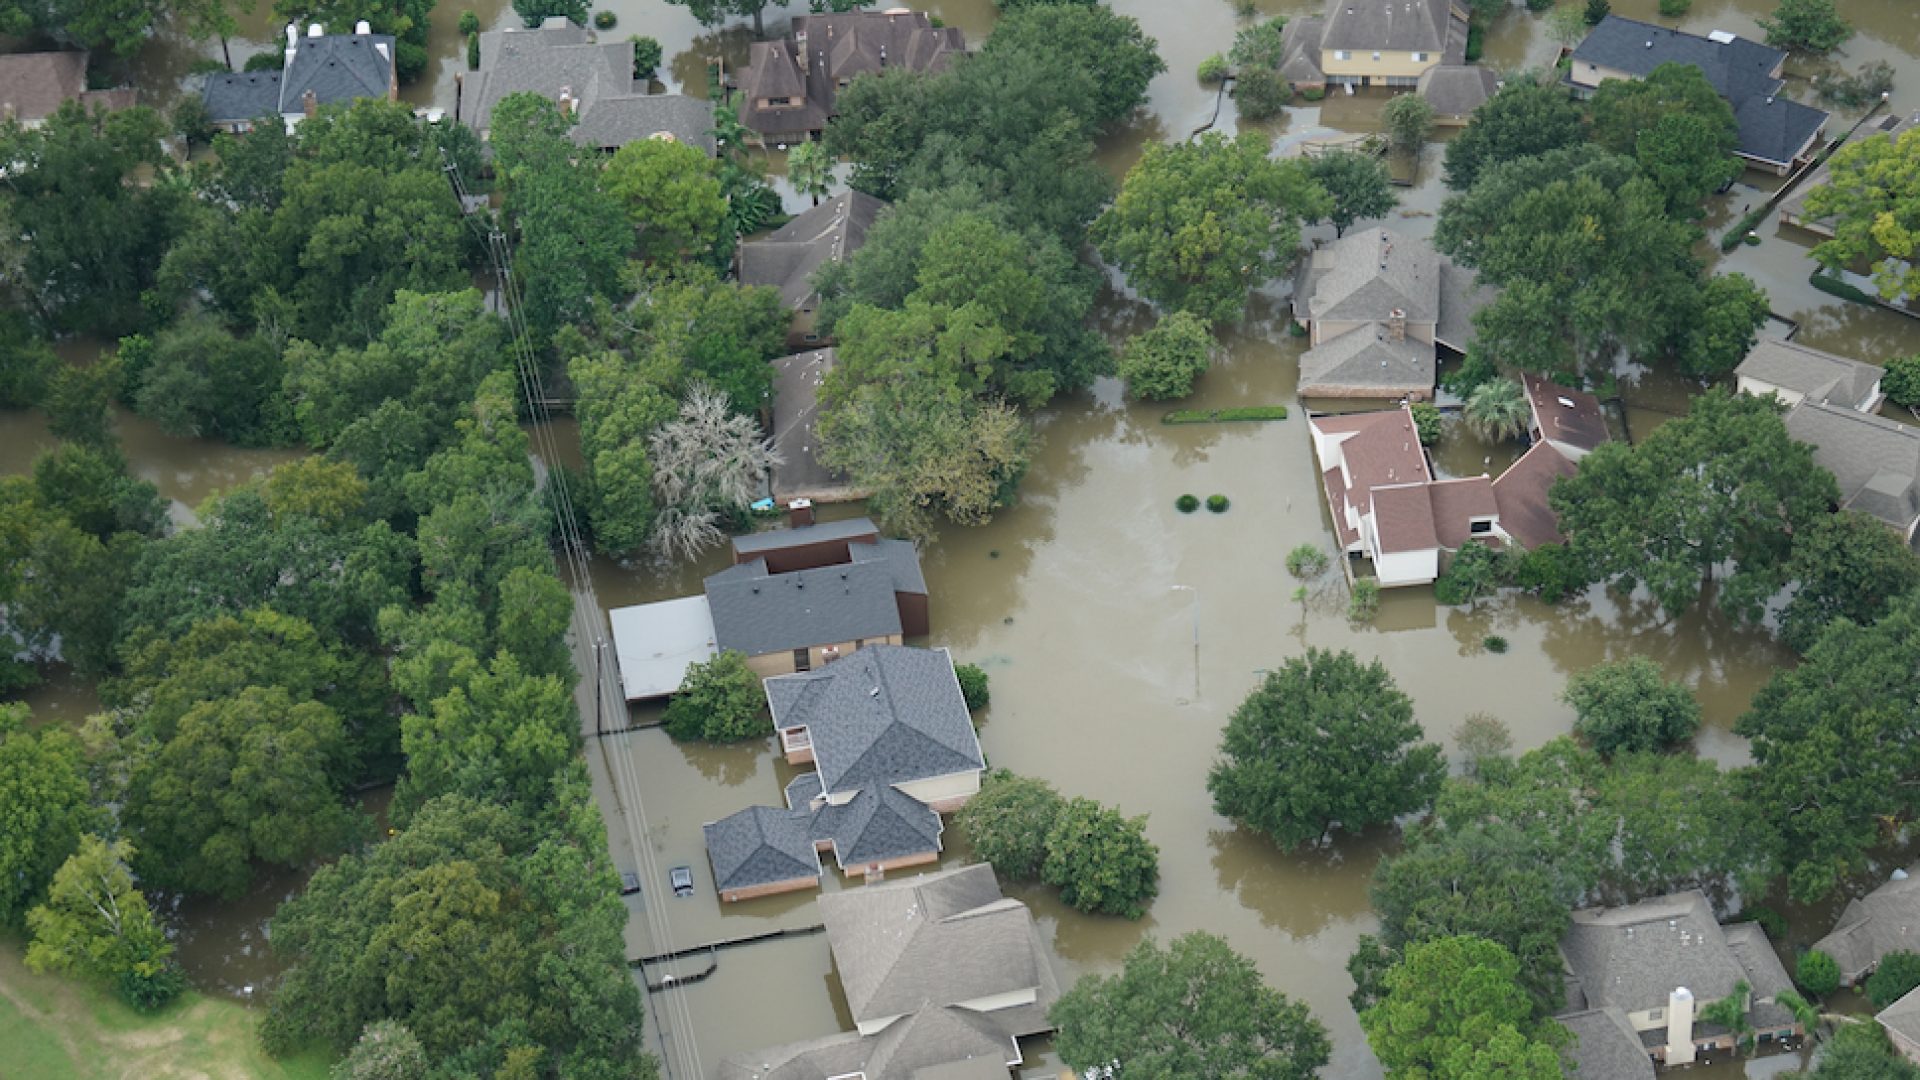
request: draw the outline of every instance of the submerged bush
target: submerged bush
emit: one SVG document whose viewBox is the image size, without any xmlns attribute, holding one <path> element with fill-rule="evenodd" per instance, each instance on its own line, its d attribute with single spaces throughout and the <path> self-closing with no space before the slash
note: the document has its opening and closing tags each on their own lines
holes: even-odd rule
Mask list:
<svg viewBox="0 0 1920 1080">
<path fill-rule="evenodd" d="M 1199 499 L 1191 494 L 1183 494 L 1176 499 L 1176 508 L 1182 513 L 1192 513 L 1199 508 Z"/>
</svg>

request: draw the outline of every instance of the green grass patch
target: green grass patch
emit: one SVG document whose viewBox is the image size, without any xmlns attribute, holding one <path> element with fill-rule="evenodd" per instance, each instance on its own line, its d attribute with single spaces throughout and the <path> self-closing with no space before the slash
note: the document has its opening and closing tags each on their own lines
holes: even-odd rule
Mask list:
<svg viewBox="0 0 1920 1080">
<path fill-rule="evenodd" d="M 1188 424 L 1222 422 L 1251 422 L 1284 420 L 1290 414 L 1284 405 L 1223 408 L 1219 409 L 1185 409 L 1173 410 L 1163 415 L 1162 422 L 1166 424 Z"/>
<path fill-rule="evenodd" d="M 1811 285 L 1817 289 L 1840 298 L 1868 304 L 1876 304 L 1881 302 L 1878 296 L 1871 295 L 1834 275 L 1816 271 L 1809 279 Z"/>
</svg>

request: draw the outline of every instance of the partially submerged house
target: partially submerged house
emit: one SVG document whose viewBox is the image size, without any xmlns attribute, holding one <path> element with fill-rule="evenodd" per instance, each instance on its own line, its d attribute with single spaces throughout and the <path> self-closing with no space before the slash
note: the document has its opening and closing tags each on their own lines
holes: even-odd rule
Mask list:
<svg viewBox="0 0 1920 1080">
<path fill-rule="evenodd" d="M 1757 396 L 1772 393 L 1789 407 L 1806 400 L 1867 413 L 1876 412 L 1882 402 L 1881 367 L 1832 354 L 1788 341 L 1761 339 L 1734 370 L 1738 390 Z"/>
<path fill-rule="evenodd" d="M 1555 1021 L 1573 1035 L 1572 1044 L 1562 1048 L 1563 1060 L 1573 1068 L 1569 1075 L 1579 1080 L 1654 1080 L 1656 1074 L 1651 1059 L 1639 1036 L 1620 1009 L 1587 1009 L 1554 1017 Z"/>
<path fill-rule="evenodd" d="M 1061 992 L 1046 947 L 1025 904 L 1003 896 L 990 866 L 977 864 L 909 880 L 823 896 L 819 902 L 828 942 L 855 1030 L 804 1042 L 758 1050 L 726 1059 L 719 1067 L 720 1080 L 851 1080 L 1004 1080 L 1024 1059 L 1018 1039 L 1052 1030 L 1045 1014 Z"/>
<path fill-rule="evenodd" d="M 1875 1019 L 1885 1032 L 1891 1044 L 1910 1062 L 1920 1063 L 1920 988 L 1907 993 L 1876 1015 Z"/>
<path fill-rule="evenodd" d="M 78 102 L 85 112 L 128 108 L 136 103 L 136 91 L 132 89 L 92 90 L 88 88 L 89 54 L 80 50 L 6 54 L 0 57 L 0 122 L 11 121 L 29 129 L 38 127 L 69 101 Z"/>
<path fill-rule="evenodd" d="M 985 759 L 947 650 L 875 646 L 822 670 L 767 679 L 764 689 L 787 762 L 815 766 L 786 785 L 784 808 L 752 807 L 703 827 L 718 894 L 727 902 L 818 886 L 821 854 L 831 852 L 842 874 L 877 881 L 895 869 L 934 862 L 942 849 L 940 814 L 955 811 L 978 791 Z"/>
<path fill-rule="evenodd" d="M 816 431 L 821 387 L 837 361 L 835 351 L 830 347 L 790 354 L 771 361 L 774 371 L 771 427 L 773 443 L 780 459 L 771 474 L 772 496 L 777 502 L 788 503 L 798 500 L 820 503 L 849 501 L 860 496 L 845 473 L 825 465 L 818 457 L 820 442 Z"/>
<path fill-rule="evenodd" d="M 684 95 L 648 93 L 646 82 L 634 78 L 634 42 L 626 39 L 601 44 L 589 30 L 561 16 L 553 16 L 534 29 L 512 27 L 480 34 L 480 65 L 475 71 L 456 76 L 456 116 L 486 140 L 490 135 L 493 109 L 509 94 L 532 93 L 550 100 L 575 120 L 567 133 L 577 145 L 609 151 L 639 140 L 657 138 L 686 143 L 712 156 L 715 150 L 712 102 Z"/>
<path fill-rule="evenodd" d="M 1889 880 L 1864 896 L 1848 900 L 1832 932 L 1815 943 L 1813 948 L 1833 958 L 1839 968 L 1841 985 L 1852 986 L 1867 978 L 1888 953 L 1899 951 L 1920 951 L 1920 879 L 1898 869 Z"/>
<path fill-rule="evenodd" d="M 1610 1055 L 1623 1051 L 1625 1043 L 1608 1031 L 1623 1025 L 1635 1034 L 1647 1060 L 1671 1066 L 1693 1063 L 1701 1052 L 1736 1047 L 1733 1031 L 1700 1019 L 1703 1007 L 1731 996 L 1744 983 L 1743 1009 L 1760 1045 L 1803 1036 L 1804 1029 L 1775 997 L 1792 986 L 1764 930 L 1755 921 L 1721 927 L 1702 893 L 1692 889 L 1625 907 L 1576 911 L 1560 946 L 1567 973 L 1567 1004 L 1561 1022 L 1572 1021 L 1577 1033 L 1594 1038 L 1595 1052 Z M 1640 1071 L 1636 1065 L 1631 1072 L 1578 1075 L 1629 1076 Z M 1583 1014 L 1606 1013 L 1604 1021 Z"/>
<path fill-rule="evenodd" d="M 1358 230 L 1316 251 L 1300 265 L 1292 307 L 1295 319 L 1309 329 L 1309 347 L 1301 357 L 1298 391 L 1302 396 L 1423 400 L 1432 397 L 1439 346 L 1462 353 L 1471 337 L 1471 315 L 1490 298 L 1490 292 L 1474 287 L 1472 273 L 1435 252 L 1429 242 L 1377 227 Z"/>
<path fill-rule="evenodd" d="M 733 85 L 740 98 L 737 106 L 740 122 L 770 143 L 781 145 L 805 141 L 822 130 L 836 111 L 836 95 L 858 76 L 894 67 L 923 72 L 940 72 L 965 51 L 965 37 L 958 28 L 934 26 L 926 14 L 898 7 L 880 11 L 857 10 L 833 14 L 796 15 L 788 38 L 752 44 L 746 65 Z"/>
<path fill-rule="evenodd" d="M 1559 479 L 1576 474 L 1578 465 L 1550 442 L 1539 441 L 1491 482 L 1499 514 L 1500 528 L 1515 546 L 1529 550 L 1548 543 L 1562 543 L 1565 539 L 1549 500 L 1550 489 Z"/>
<path fill-rule="evenodd" d="M 1813 445 L 1815 462 L 1834 474 L 1839 486 L 1842 507 L 1879 518 L 1911 544 L 1920 530 L 1920 428 L 1846 408 L 1805 398 L 1784 417 L 1788 432 L 1795 440 Z"/>
<path fill-rule="evenodd" d="M 1532 444 L 1547 443 L 1570 461 L 1577 462 L 1600 445 L 1611 440 L 1604 409 L 1595 395 L 1551 382 L 1527 372 L 1521 379 L 1530 407 L 1528 435 Z"/>
<path fill-rule="evenodd" d="M 1785 52 L 1723 31 L 1714 31 L 1704 37 L 1615 15 L 1607 15 L 1573 51 L 1567 81 L 1577 94 L 1590 95 L 1605 79 L 1641 79 L 1663 64 L 1676 63 L 1699 68 L 1708 83 L 1730 104 L 1738 127 L 1736 155 L 1752 166 L 1784 175 L 1813 156 L 1830 114 L 1782 96 Z"/>
<path fill-rule="evenodd" d="M 1460 127 L 1470 124 L 1473 112 L 1499 91 L 1500 79 L 1492 69 L 1475 65 L 1455 64 L 1441 64 L 1430 68 L 1420 76 L 1415 91 L 1429 103 L 1433 110 L 1433 121 L 1436 127 Z"/>
<path fill-rule="evenodd" d="M 869 229 L 887 203 L 864 193 L 848 190 L 798 215 L 766 236 L 739 245 L 738 277 L 741 285 L 770 286 L 778 289 L 783 304 L 794 314 L 788 333 L 788 346 L 796 350 L 815 348 L 824 338 L 815 328 L 820 296 L 813 279 L 822 266 L 846 260 L 862 245 Z"/>
<path fill-rule="evenodd" d="M 277 116 L 289 130 L 325 105 L 348 103 L 363 98 L 398 101 L 398 86 L 394 36 L 372 33 L 369 22 L 359 21 L 351 34 L 330 34 L 318 23 L 308 26 L 304 37 L 296 24 L 288 24 L 280 71 L 219 72 L 209 77 L 202 93 L 210 122 L 219 129 L 237 134 L 250 130 L 260 119 Z"/>
<path fill-rule="evenodd" d="M 1823 161 L 1793 193 L 1779 204 L 1779 219 L 1782 224 L 1792 225 L 1826 238 L 1834 237 L 1833 218 L 1810 218 L 1806 206 L 1808 196 L 1831 181 L 1831 162 L 1830 158 Z M 1898 140 L 1904 133 L 1920 123 L 1920 111 L 1905 117 L 1887 114 L 1865 128 L 1851 140 L 1856 145 L 1875 139 Z"/>
<path fill-rule="evenodd" d="M 1449 0 L 1328 0 L 1322 17 L 1293 20 L 1282 32 L 1292 46 L 1284 51 L 1288 58 L 1313 58 L 1313 70 L 1297 64 L 1281 72 L 1297 89 L 1315 85 L 1310 76 L 1319 75 L 1318 86 L 1330 83 L 1358 86 L 1414 87 L 1424 73 L 1441 64 L 1464 65 L 1469 15 L 1464 4 Z"/>
</svg>

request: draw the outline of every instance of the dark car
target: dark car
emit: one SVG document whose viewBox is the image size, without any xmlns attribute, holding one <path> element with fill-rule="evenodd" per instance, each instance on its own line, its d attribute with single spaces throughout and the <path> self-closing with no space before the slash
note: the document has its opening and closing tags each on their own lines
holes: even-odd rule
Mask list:
<svg viewBox="0 0 1920 1080">
<path fill-rule="evenodd" d="M 674 867 L 669 872 L 670 885 L 675 896 L 680 897 L 688 897 L 694 894 L 694 880 L 690 867 L 683 865 Z"/>
</svg>

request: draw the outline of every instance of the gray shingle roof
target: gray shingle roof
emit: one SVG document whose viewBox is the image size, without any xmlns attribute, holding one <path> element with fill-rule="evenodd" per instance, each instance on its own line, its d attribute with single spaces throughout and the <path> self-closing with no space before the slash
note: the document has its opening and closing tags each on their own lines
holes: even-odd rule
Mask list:
<svg viewBox="0 0 1920 1080">
<path fill-rule="evenodd" d="M 892 567 L 880 562 L 846 564 L 773 575 L 767 573 L 764 559 L 711 574 L 705 581 L 717 648 L 737 650 L 749 656 L 900 634 L 902 630 Z"/>
<path fill-rule="evenodd" d="M 817 457 L 820 445 L 815 429 L 819 406 L 818 395 L 824 379 L 835 365 L 837 357 L 832 347 L 779 357 L 771 362 L 774 369 L 773 438 L 782 462 L 774 467 L 772 481 L 774 497 L 782 502 L 796 497 L 841 496 L 852 483 L 845 473 L 825 466 Z"/>
<path fill-rule="evenodd" d="M 1499 78 L 1493 70 L 1478 66 L 1443 64 L 1430 68 L 1419 77 L 1416 91 L 1429 102 L 1437 116 L 1452 118 L 1466 118 L 1498 91 Z"/>
<path fill-rule="evenodd" d="M 1415 51 L 1442 53 L 1448 50 L 1454 22 L 1461 22 L 1464 35 L 1465 15 L 1456 15 L 1451 0 L 1333 0 L 1328 6 L 1322 45 L 1323 49 Z"/>
<path fill-rule="evenodd" d="M 1762 338 L 1735 369 L 1735 376 L 1754 379 L 1827 404 L 1856 409 L 1869 404 L 1883 370 L 1875 365 L 1839 356 L 1792 342 Z"/>
<path fill-rule="evenodd" d="M 1785 986 L 1785 974 L 1758 924 L 1743 924 L 1723 931 L 1704 896 L 1696 890 L 1673 894 L 1626 907 L 1577 911 L 1560 948 L 1589 1005 L 1598 1008 L 1616 1007 L 1629 1012 L 1665 1007 L 1673 990 L 1685 986 L 1701 1004 L 1727 997 L 1739 981 L 1749 982 L 1755 1002 Z M 1753 1017 L 1764 1025 L 1778 1020 L 1770 1011 L 1778 1006 L 1756 1004 Z"/>
<path fill-rule="evenodd" d="M 784 799 L 789 809 L 808 811 L 812 809 L 812 801 L 822 795 L 822 791 L 818 773 L 813 771 L 799 773 L 784 789 Z"/>
<path fill-rule="evenodd" d="M 810 309 L 818 304 L 818 297 L 811 278 L 824 263 L 843 261 L 861 246 L 868 230 L 887 203 L 865 193 L 849 190 L 801 213 L 766 237 L 740 245 L 739 281 L 744 285 L 764 285 L 778 288 L 783 302 L 789 308 Z"/>
<path fill-rule="evenodd" d="M 203 91 L 203 98 L 210 121 L 217 123 L 254 120 L 268 116 L 278 116 L 282 73 L 278 70 L 234 73 L 216 73 L 209 76 Z"/>
<path fill-rule="evenodd" d="M 1843 983 L 1852 984 L 1874 967 L 1883 956 L 1892 951 L 1920 951 L 1920 877 L 1910 876 L 1897 880 L 1889 880 L 1862 897 L 1849 900 L 1832 932 L 1814 944 L 1814 948 L 1833 957 L 1839 966 Z"/>
<path fill-rule="evenodd" d="M 717 889 L 725 891 L 820 875 L 820 866 L 810 827 L 809 812 L 754 806 L 702 827 Z"/>
<path fill-rule="evenodd" d="M 1568 1075 L 1576 1080 L 1653 1080 L 1655 1072 L 1649 1055 L 1621 1008 L 1587 1010 L 1555 1017 L 1556 1021 L 1574 1034 L 1575 1041 L 1562 1052 L 1569 1069 Z"/>
<path fill-rule="evenodd" d="M 878 528 L 871 519 L 864 516 L 791 528 L 773 529 L 740 535 L 733 538 L 732 548 L 737 558 L 743 555 L 751 556 L 820 542 L 878 538 Z"/>
<path fill-rule="evenodd" d="M 1004 1080 L 1017 1049 L 1013 1039 L 991 1015 L 945 1007 L 924 1009 L 899 1020 L 874 1036 L 866 1037 L 850 1032 L 810 1041 L 763 1049 L 725 1059 L 719 1067 L 720 1080 L 817 1080 L 863 1073 L 869 1080 L 971 1080 L 988 1077 Z"/>
<path fill-rule="evenodd" d="M 1875 1019 L 1887 1030 L 1901 1036 L 1907 1043 L 1920 1043 L 1920 987 L 1907 993 L 1876 1015 Z"/>
<path fill-rule="evenodd" d="M 850 1011 L 856 1021 L 865 1022 L 1036 987 L 1043 1009 L 1058 992 L 1050 964 L 1036 937 L 1030 912 L 1022 903 L 1003 897 L 990 865 L 976 864 L 945 872 L 822 896 L 818 902 Z"/>
<path fill-rule="evenodd" d="M 1313 253 L 1309 312 L 1312 319 L 1345 322 L 1386 321 L 1394 310 L 1404 311 L 1407 323 L 1436 323 L 1440 306 L 1440 258 L 1425 239 L 1400 236 L 1384 228 L 1376 227 L 1356 231 Z"/>
<path fill-rule="evenodd" d="M 1408 339 L 1389 340 L 1385 324 L 1371 323 L 1349 331 L 1301 354 L 1299 390 L 1302 395 L 1335 394 L 1361 389 L 1376 389 L 1383 398 L 1409 392 L 1431 390 L 1435 380 L 1435 357 L 1432 345 Z"/>
<path fill-rule="evenodd" d="M 665 137 L 698 148 L 710 156 L 714 153 L 714 108 L 711 101 L 683 95 L 635 93 L 602 97 L 582 113 L 569 135 L 577 145 L 609 149 L 647 138 Z"/>
<path fill-rule="evenodd" d="M 1836 475 L 1844 506 L 1872 515 L 1905 532 L 1920 518 L 1920 429 L 1894 421 L 1804 399 L 1784 419 L 1792 438 L 1813 445 L 1815 462 Z"/>
<path fill-rule="evenodd" d="M 285 115 L 302 111 L 305 93 L 312 90 L 318 105 L 337 104 L 363 98 L 387 98 L 395 77 L 394 36 L 381 34 L 329 34 L 318 37 L 300 36 L 291 61 L 283 67 L 279 111 Z"/>
<path fill-rule="evenodd" d="M 1724 42 L 1609 14 L 1574 51 L 1573 58 L 1642 78 L 1664 63 L 1679 63 L 1699 68 L 1709 83 L 1731 104 L 1739 130 L 1736 152 L 1768 162 L 1783 163 L 1790 161 L 1826 122 L 1829 114 L 1779 96 L 1783 84 L 1776 74 L 1787 55 L 1782 51 L 1731 34 Z"/>
<path fill-rule="evenodd" d="M 880 645 L 865 648 L 820 670 L 766 680 L 776 729 L 808 728 L 824 790 L 833 793 L 886 786 L 984 768 L 982 751 L 947 651 Z"/>
<path fill-rule="evenodd" d="M 1325 84 L 1325 74 L 1318 63 L 1325 20 L 1321 15 L 1297 17 L 1288 21 L 1282 31 L 1282 57 L 1279 69 L 1280 76 L 1290 83 L 1298 85 Z"/>
<path fill-rule="evenodd" d="M 938 815 L 924 804 L 890 786 L 876 785 L 865 788 L 846 804 L 823 806 L 815 812 L 810 826 L 814 839 L 833 841 L 837 864 L 846 870 L 905 857 L 937 853 L 942 850 L 941 835 L 944 827 Z"/>
<path fill-rule="evenodd" d="M 1498 289 L 1478 283 L 1473 270 L 1455 265 L 1450 258 L 1440 255 L 1440 316 L 1434 331 L 1435 341 L 1464 354 L 1474 337 L 1472 319 L 1475 313 L 1492 303 L 1498 296 Z"/>
<path fill-rule="evenodd" d="M 852 545 L 849 550 L 855 564 L 874 564 L 886 566 L 891 576 L 896 593 L 926 595 L 928 591 L 917 550 L 910 541 L 890 538 L 882 538 L 873 542 Z"/>
</svg>

